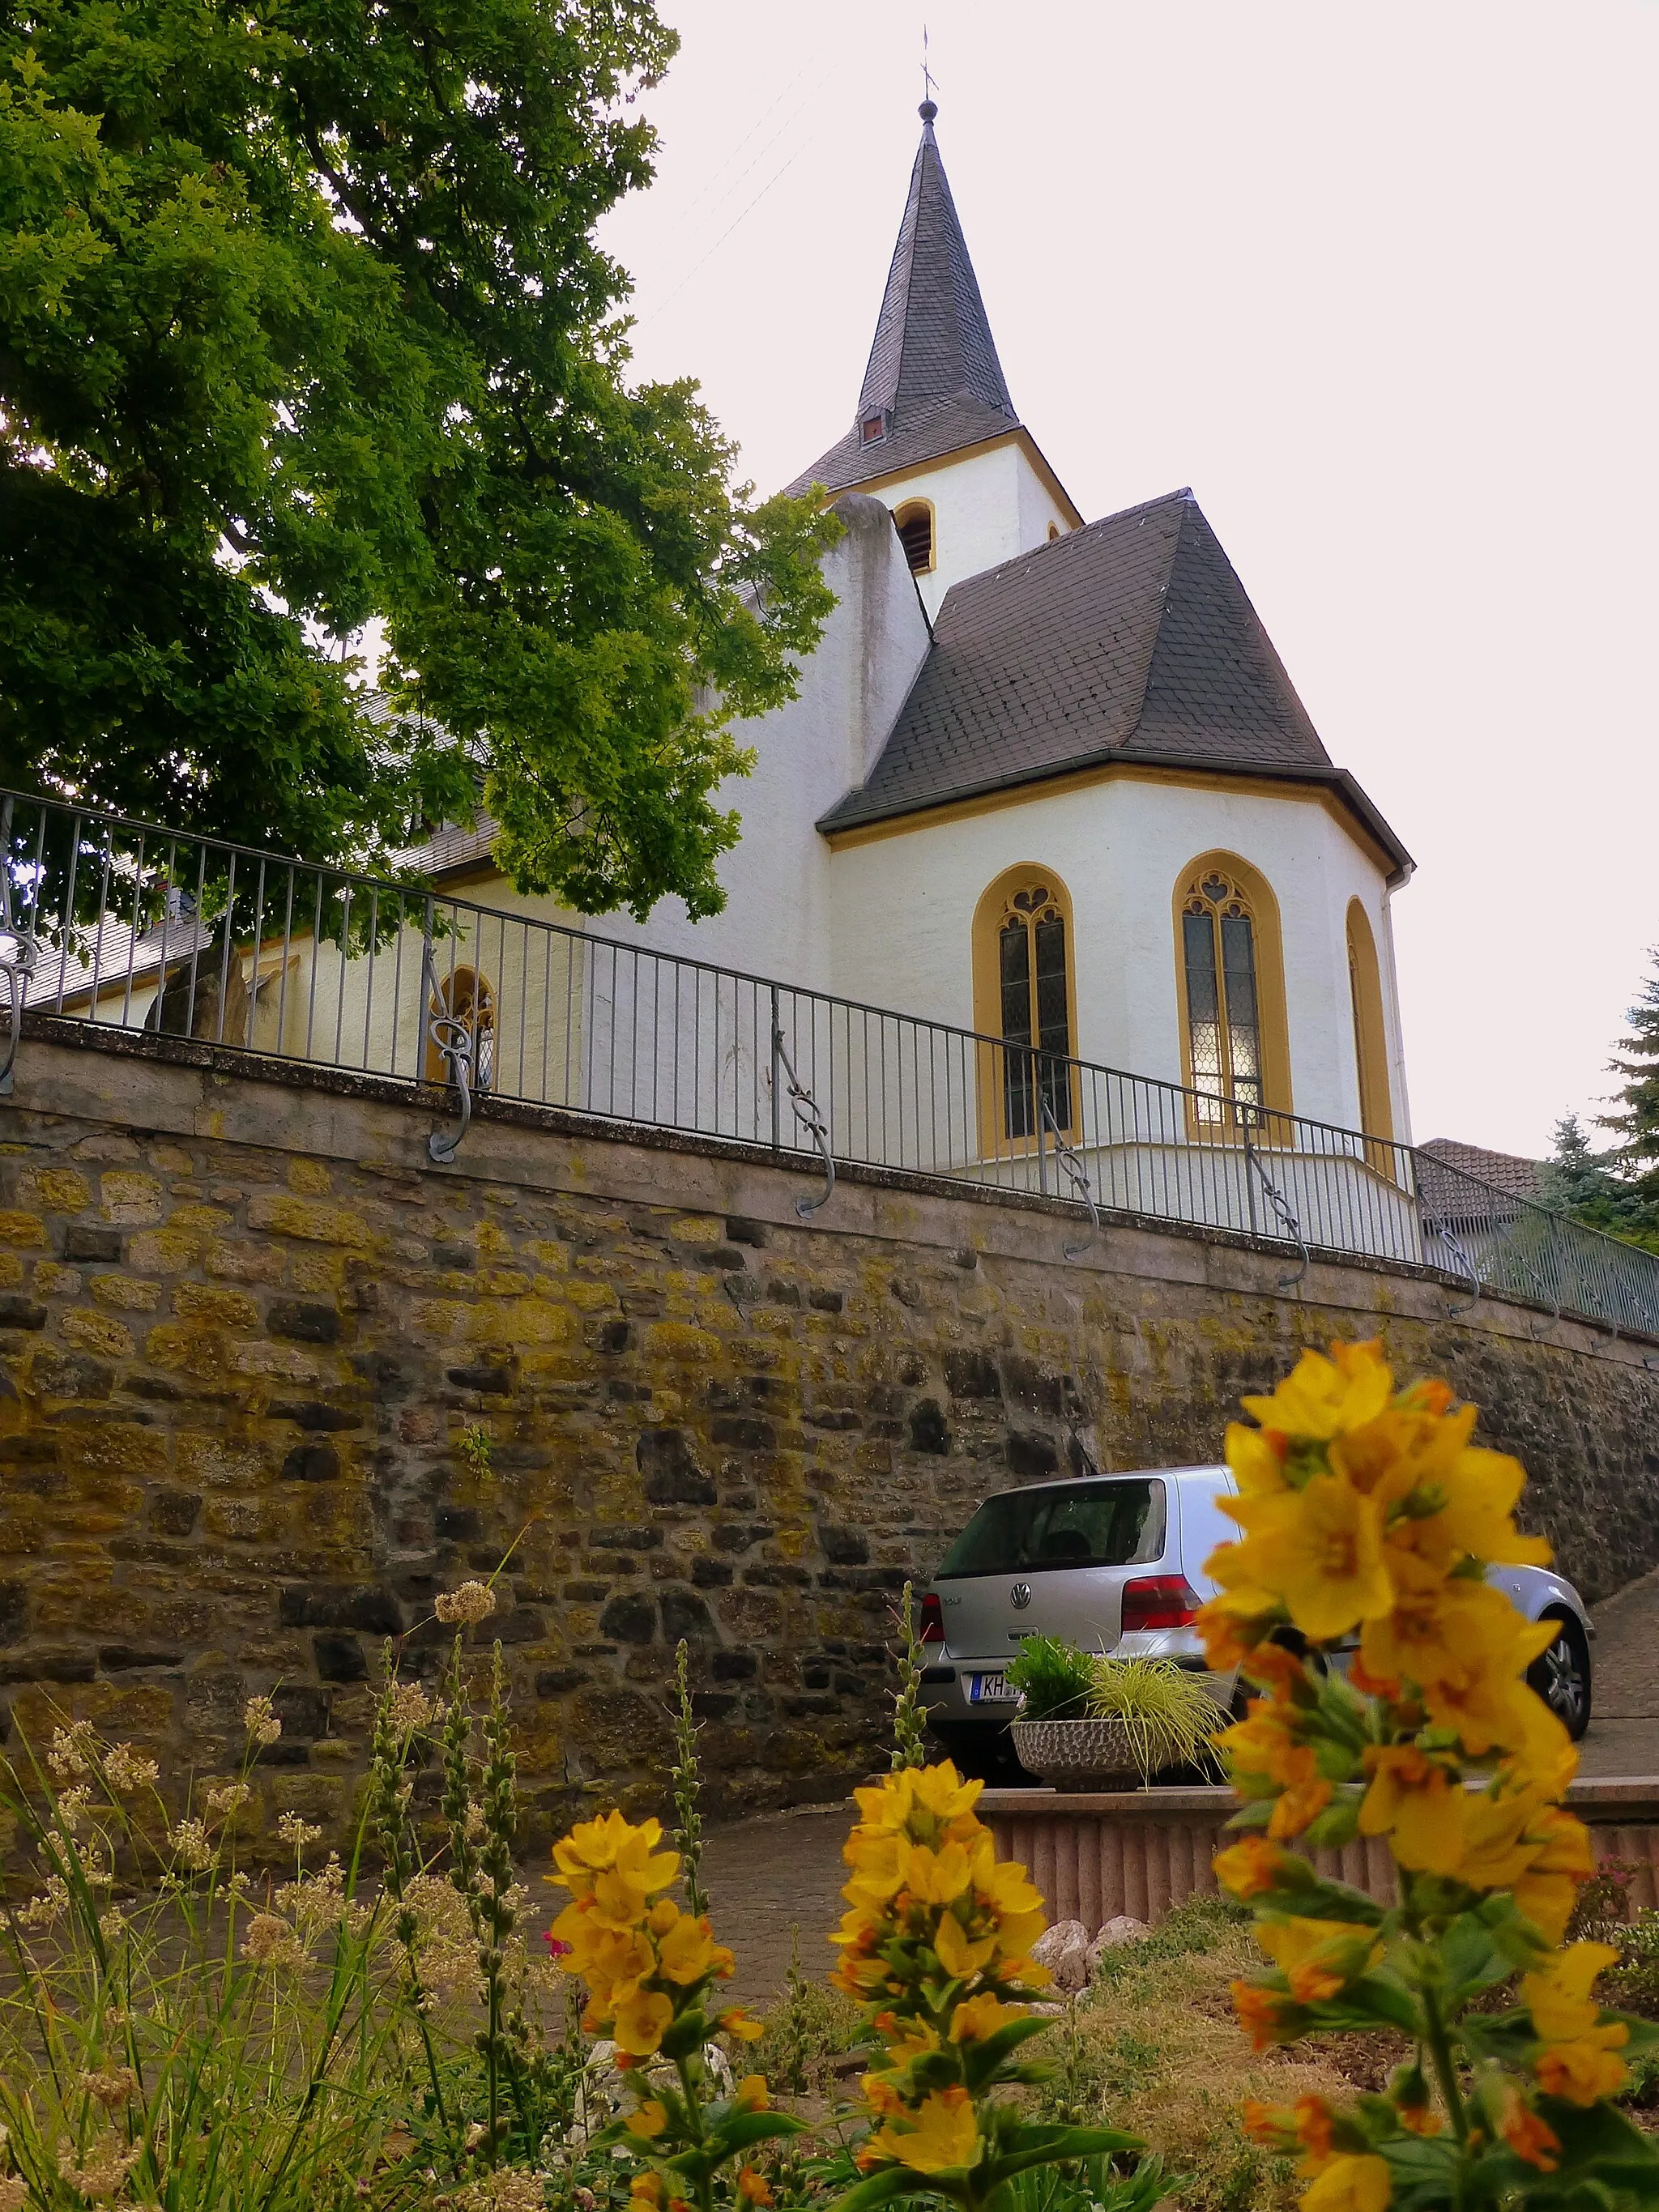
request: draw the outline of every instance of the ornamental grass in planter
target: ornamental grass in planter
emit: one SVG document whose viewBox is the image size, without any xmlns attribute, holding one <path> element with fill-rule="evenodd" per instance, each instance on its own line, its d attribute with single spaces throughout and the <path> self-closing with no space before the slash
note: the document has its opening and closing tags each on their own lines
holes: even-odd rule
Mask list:
<svg viewBox="0 0 1659 2212">
<path fill-rule="evenodd" d="M 1196 1676 L 1170 1660 L 1090 1654 L 1056 1638 L 1030 1638 L 1007 1671 L 1010 1685 L 1023 1692 L 1024 1706 L 1010 1730 L 1017 1754 L 1027 1770 L 1046 1779 L 1077 1786 L 1086 1781 L 1121 1781 L 1144 1786 L 1156 1771 L 1201 1760 L 1221 1717 L 1213 1699 Z"/>
</svg>

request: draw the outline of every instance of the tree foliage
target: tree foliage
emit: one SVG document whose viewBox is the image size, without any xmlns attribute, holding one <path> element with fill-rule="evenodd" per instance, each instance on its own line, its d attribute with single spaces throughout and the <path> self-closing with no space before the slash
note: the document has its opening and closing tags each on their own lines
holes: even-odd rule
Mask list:
<svg viewBox="0 0 1659 2212">
<path fill-rule="evenodd" d="M 1627 1017 L 1631 1029 L 1609 1064 L 1613 1073 L 1626 1079 L 1610 1103 L 1617 1110 L 1597 1118 L 1597 1125 L 1621 1140 L 1598 1152 L 1575 1115 L 1556 1124 L 1554 1156 L 1547 1170 L 1545 1201 L 1589 1226 L 1659 1252 L 1659 951 L 1655 951 L 1653 969 Z"/>
<path fill-rule="evenodd" d="M 721 903 L 714 865 L 737 834 L 716 787 L 747 762 L 731 726 L 787 698 L 831 603 L 817 562 L 836 526 L 811 505 L 732 490 L 733 453 L 688 383 L 630 385 L 623 271 L 593 242 L 599 217 L 650 178 L 653 133 L 629 104 L 667 64 L 677 42 L 647 0 L 0 0 L 0 775 L 320 859 L 398 843 L 411 817 L 465 814 L 483 763 L 503 860 L 519 883 L 593 911 L 680 893 L 696 914 Z M 343 641 L 382 622 L 391 691 L 416 716 L 392 747 L 364 728 Z"/>
</svg>

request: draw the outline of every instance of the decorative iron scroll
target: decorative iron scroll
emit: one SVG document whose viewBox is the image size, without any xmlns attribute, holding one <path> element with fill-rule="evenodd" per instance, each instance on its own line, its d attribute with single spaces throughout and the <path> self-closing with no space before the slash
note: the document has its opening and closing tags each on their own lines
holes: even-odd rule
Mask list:
<svg viewBox="0 0 1659 2212">
<path fill-rule="evenodd" d="M 799 1082 L 786 1048 L 781 1027 L 775 1027 L 773 1039 L 774 1060 L 773 1080 L 775 1091 L 779 1062 L 787 1077 L 787 1092 L 798 1123 L 812 1139 L 822 1158 L 826 1184 L 821 1195 L 816 1198 L 797 1197 L 794 1211 L 802 1218 L 810 1218 L 827 1204 L 836 1188 L 836 1170 L 830 1141 L 830 1133 L 811 1092 Z"/>
</svg>

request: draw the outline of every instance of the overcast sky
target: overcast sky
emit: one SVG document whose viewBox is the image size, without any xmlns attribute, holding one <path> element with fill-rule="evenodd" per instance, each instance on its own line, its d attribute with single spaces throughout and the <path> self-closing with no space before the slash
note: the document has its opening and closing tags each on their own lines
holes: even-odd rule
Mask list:
<svg viewBox="0 0 1659 2212">
<path fill-rule="evenodd" d="M 929 27 L 941 149 L 1017 408 L 1088 519 L 1190 483 L 1243 577 L 1333 757 L 1354 771 L 1419 862 L 1394 907 L 1415 1131 L 1537 1154 L 1562 1112 L 1593 1113 L 1610 1084 L 1603 1066 L 1659 933 L 1659 715 L 1656 709 L 1656 281 L 1659 0 L 659 0 L 684 41 L 670 78 L 644 102 L 664 137 L 658 184 L 608 219 L 604 240 L 635 275 L 639 372 L 695 375 L 763 490 L 786 482 L 847 428 L 854 410 L 916 143 L 922 21 Z"/>
</svg>

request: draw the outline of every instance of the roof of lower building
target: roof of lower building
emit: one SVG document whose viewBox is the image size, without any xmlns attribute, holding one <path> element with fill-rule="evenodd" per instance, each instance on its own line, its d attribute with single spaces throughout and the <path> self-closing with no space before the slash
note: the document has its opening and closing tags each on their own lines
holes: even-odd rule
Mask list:
<svg viewBox="0 0 1659 2212">
<path fill-rule="evenodd" d="M 816 482 L 835 492 L 905 470 L 1019 428 L 933 134 L 934 104 L 929 99 L 921 106 L 923 130 L 854 423 L 848 432 L 787 489 L 799 495 Z M 881 427 L 875 437 L 866 437 L 864 426 L 879 416 Z"/>
<path fill-rule="evenodd" d="M 1331 762 L 1233 567 L 1188 489 L 1102 520 L 952 586 L 939 610 L 931 650 L 866 783 L 848 793 L 819 822 L 821 830 L 836 831 L 1116 761 L 1331 785 L 1401 871 L 1411 859 L 1351 776 Z"/>
<path fill-rule="evenodd" d="M 1421 1145 L 1418 1149 L 1446 1167 L 1477 1179 L 1508 1194 L 1536 1201 L 1541 1199 L 1547 1164 L 1529 1158 L 1506 1154 L 1457 1140 L 1436 1139 Z"/>
</svg>

